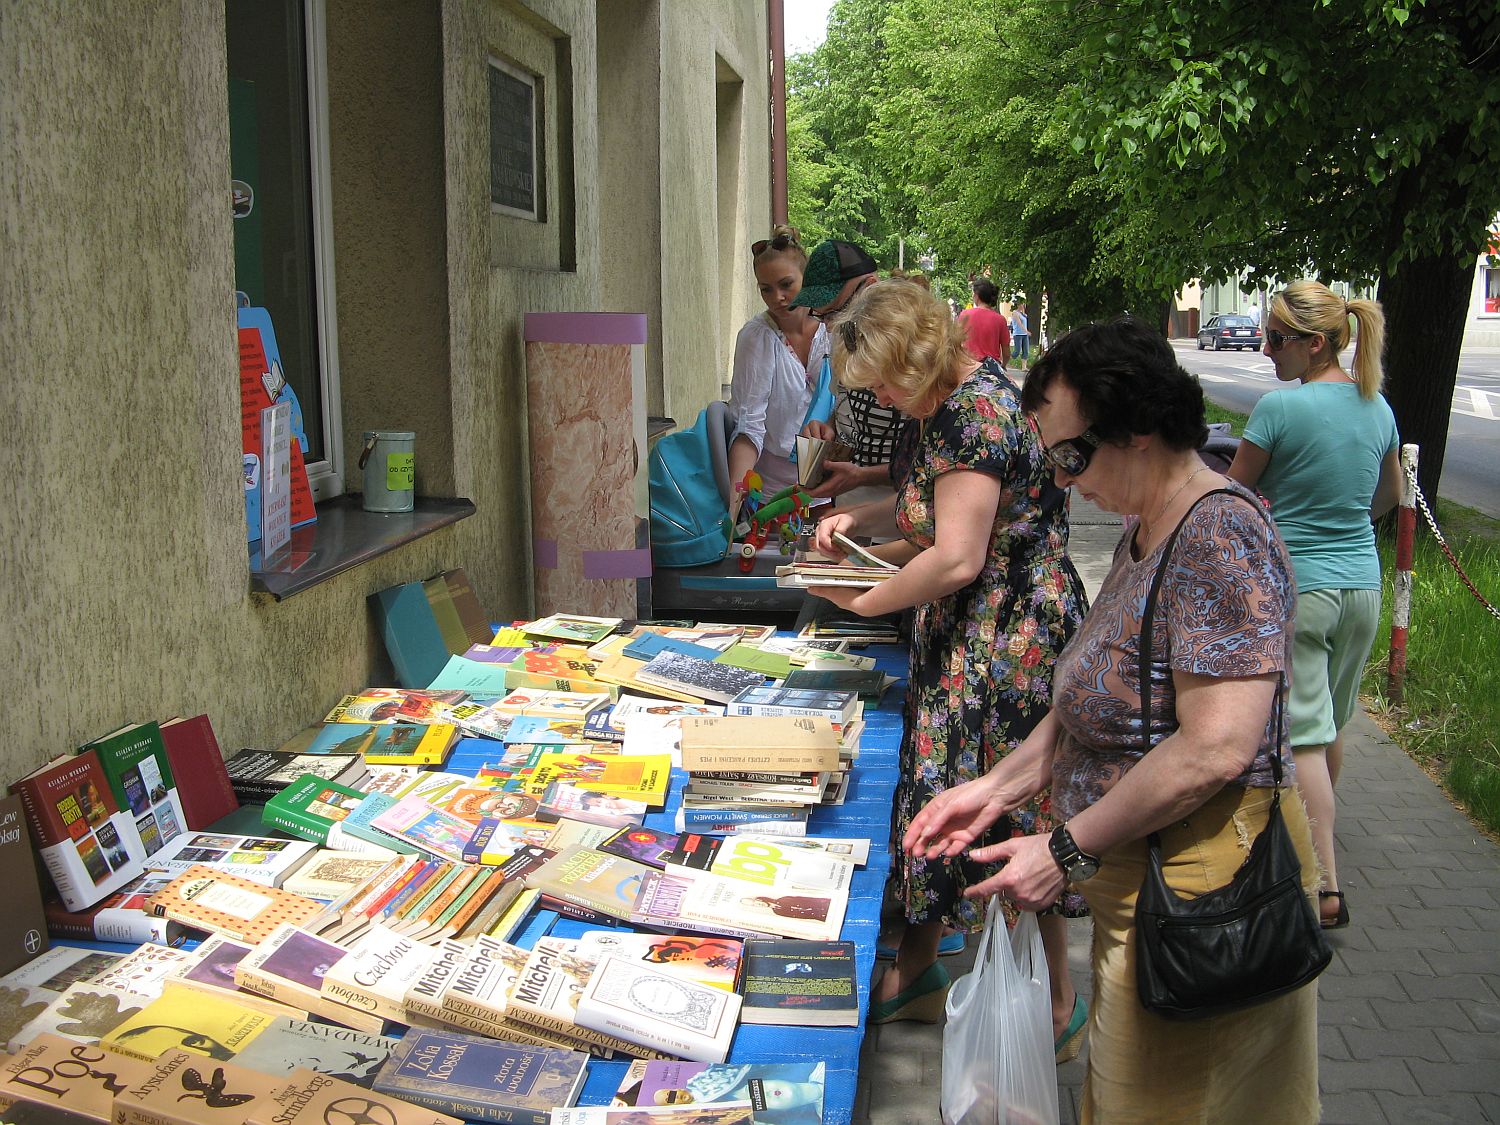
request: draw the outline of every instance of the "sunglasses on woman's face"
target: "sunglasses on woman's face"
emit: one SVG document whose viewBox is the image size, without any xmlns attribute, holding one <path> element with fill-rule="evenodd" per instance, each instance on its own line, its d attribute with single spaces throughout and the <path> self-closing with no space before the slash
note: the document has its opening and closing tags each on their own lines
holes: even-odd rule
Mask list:
<svg viewBox="0 0 1500 1125">
<path fill-rule="evenodd" d="M 1102 442 L 1091 429 L 1087 429 L 1074 438 L 1061 440 L 1050 446 L 1043 446 L 1043 458 L 1054 470 L 1058 470 L 1069 476 L 1077 477 L 1085 471 Z"/>
<path fill-rule="evenodd" d="M 1274 330 L 1267 330 L 1266 337 L 1272 350 L 1277 352 L 1289 341 L 1305 339 L 1309 337 L 1305 334 L 1284 334 Z"/>
</svg>

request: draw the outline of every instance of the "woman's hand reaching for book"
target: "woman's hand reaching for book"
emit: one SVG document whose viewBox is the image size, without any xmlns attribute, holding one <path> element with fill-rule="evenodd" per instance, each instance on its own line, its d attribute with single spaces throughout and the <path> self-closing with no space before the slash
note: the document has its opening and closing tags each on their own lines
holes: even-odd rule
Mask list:
<svg viewBox="0 0 1500 1125">
<path fill-rule="evenodd" d="M 857 521 L 851 512 L 842 512 L 828 516 L 818 522 L 815 528 L 813 546 L 819 554 L 836 561 L 842 561 L 847 555 L 846 548 L 834 538 L 836 532 L 848 536 L 853 534 Z"/>
</svg>

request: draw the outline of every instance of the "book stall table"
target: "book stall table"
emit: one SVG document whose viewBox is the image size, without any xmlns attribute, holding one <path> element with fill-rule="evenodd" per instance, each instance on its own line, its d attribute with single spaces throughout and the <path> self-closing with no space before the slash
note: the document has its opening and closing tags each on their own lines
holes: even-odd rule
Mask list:
<svg viewBox="0 0 1500 1125">
<path fill-rule="evenodd" d="M 809 835 L 868 838 L 871 842 L 869 861 L 854 874 L 841 939 L 855 942 L 859 1021 L 854 1027 L 814 1027 L 741 1024 L 736 1031 L 728 1063 L 825 1063 L 823 1125 L 847 1125 L 851 1121 L 885 886 L 892 862 L 889 839 L 905 691 L 906 653 L 902 647 L 873 645 L 865 651 L 877 657 L 879 670 L 901 678 L 884 693 L 879 708 L 867 707 L 858 757 L 844 804 L 814 809 L 809 822 Z M 592 1059 L 579 1105 L 607 1105 L 623 1079 L 629 1061 Z M 512 941 L 528 948 L 541 936 L 575 937 L 593 926 L 538 909 Z M 495 742 L 482 739 L 460 740 L 446 768 L 454 772 L 474 772 L 495 755 Z M 646 816 L 645 825 L 671 832 L 686 774 L 675 768 L 667 806 Z"/>
</svg>

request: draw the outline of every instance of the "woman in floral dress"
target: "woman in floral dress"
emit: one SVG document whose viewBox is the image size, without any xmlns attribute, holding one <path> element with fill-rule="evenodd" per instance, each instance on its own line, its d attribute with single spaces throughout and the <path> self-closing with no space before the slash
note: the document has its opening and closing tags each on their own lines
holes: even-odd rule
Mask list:
<svg viewBox="0 0 1500 1125">
<path fill-rule="evenodd" d="M 898 841 L 917 812 L 938 792 L 983 774 L 1022 740 L 1049 709 L 1052 664 L 1082 619 L 1086 595 L 1067 554 L 1066 494 L 1055 487 L 1037 439 L 1020 409 L 1017 389 L 994 361 L 978 362 L 962 349 L 962 332 L 943 305 L 913 285 L 876 285 L 861 295 L 832 330 L 834 366 L 844 384 L 869 387 L 880 400 L 921 421 L 921 439 L 893 510 L 868 506 L 829 517 L 818 525 L 817 548 L 838 557 L 833 532 L 901 535 L 874 551 L 903 570 L 872 590 L 820 587 L 816 593 L 860 614 L 877 615 L 916 605 L 894 830 Z M 936 956 L 944 927 L 971 932 L 983 925 L 985 902 L 963 898 L 963 891 L 993 874 L 994 868 L 958 857 L 952 860 L 903 859 L 896 878 L 907 921 L 893 968 L 881 979 L 872 997 L 872 1021 L 939 1019 L 949 981 Z M 1053 988 L 1054 1028 L 1060 1039 L 1084 1021 L 1067 972 L 1065 914 L 1085 912 L 1076 897 L 1041 918 Z M 998 827 L 993 838 L 1052 831 L 1045 795 Z"/>
</svg>

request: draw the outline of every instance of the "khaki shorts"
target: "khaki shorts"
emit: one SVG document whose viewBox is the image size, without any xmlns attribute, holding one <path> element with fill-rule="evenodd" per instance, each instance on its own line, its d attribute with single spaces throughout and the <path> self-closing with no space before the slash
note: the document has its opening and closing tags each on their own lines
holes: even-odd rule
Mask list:
<svg viewBox="0 0 1500 1125">
<path fill-rule="evenodd" d="M 1290 694 L 1290 743 L 1293 748 L 1330 745 L 1354 712 L 1363 671 L 1375 637 L 1381 605 L 1381 591 L 1368 589 L 1326 589 L 1300 592 L 1297 599 Z"/>
</svg>

